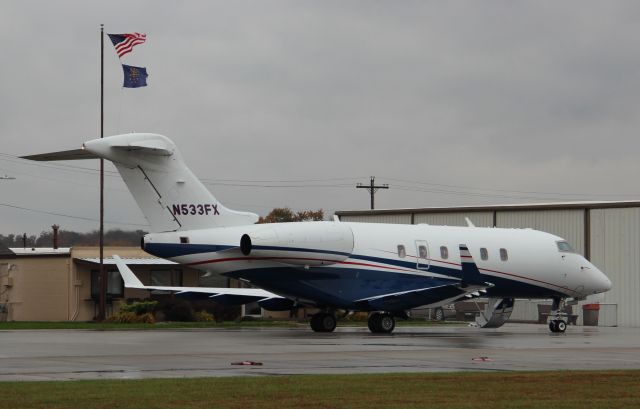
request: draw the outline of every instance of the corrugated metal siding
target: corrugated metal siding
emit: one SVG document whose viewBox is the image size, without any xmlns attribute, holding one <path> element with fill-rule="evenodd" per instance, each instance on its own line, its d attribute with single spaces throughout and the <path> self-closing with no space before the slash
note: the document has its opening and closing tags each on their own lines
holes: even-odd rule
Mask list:
<svg viewBox="0 0 640 409">
<path fill-rule="evenodd" d="M 416 224 L 423 223 L 433 225 L 460 226 L 466 226 L 465 217 L 468 217 L 472 222 L 472 223 L 478 227 L 493 227 L 493 212 L 471 212 L 467 213 L 461 212 L 452 212 L 450 213 L 416 213 L 414 219 Z"/>
<path fill-rule="evenodd" d="M 530 228 L 550 233 L 561 237 L 568 241 L 578 253 L 584 254 L 584 210 L 544 210 L 542 211 L 502 211 L 497 212 L 497 227 L 512 228 Z"/>
<path fill-rule="evenodd" d="M 614 325 L 640 327 L 640 248 L 640 208 L 620 208 L 590 209 L 590 221 L 591 261 L 606 273 L 613 283 L 612 290 L 597 297 L 589 297 L 588 302 L 602 302 L 599 325 L 604 326 Z M 524 211 L 496 210 L 497 227 L 512 228 L 531 228 L 555 234 L 568 240 L 579 253 L 584 254 L 584 210 L 578 209 L 556 210 L 530 210 Z M 467 225 L 463 217 L 468 216 L 476 226 L 491 226 L 493 221 L 492 211 L 482 212 L 451 212 L 442 213 L 415 213 L 414 222 L 435 225 Z M 411 224 L 411 212 L 406 214 L 342 216 L 343 221 Z M 533 304 L 519 304 L 512 318 L 529 319 L 534 315 Z M 582 316 L 582 303 L 574 308 L 574 312 Z"/>
<path fill-rule="evenodd" d="M 628 208 L 624 209 L 591 209 L 591 260 L 599 268 L 612 280 L 612 289 L 603 295 L 603 303 L 617 304 L 617 323 L 621 326 L 640 326 L 640 273 L 640 208 Z"/>
<path fill-rule="evenodd" d="M 341 216 L 341 221 L 348 222 L 376 223 L 403 224 L 411 224 L 411 214 L 393 214 L 371 215 L 345 216 Z"/>
</svg>

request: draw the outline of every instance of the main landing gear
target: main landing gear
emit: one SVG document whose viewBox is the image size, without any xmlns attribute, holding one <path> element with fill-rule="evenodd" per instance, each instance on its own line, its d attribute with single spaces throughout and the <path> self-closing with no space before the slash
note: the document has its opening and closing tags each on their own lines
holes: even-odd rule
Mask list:
<svg viewBox="0 0 640 409">
<path fill-rule="evenodd" d="M 391 333 L 394 329 L 396 324 L 394 316 L 392 314 L 385 312 L 374 312 L 369 316 L 368 321 L 368 326 L 369 330 L 373 333 L 387 334 Z"/>
<path fill-rule="evenodd" d="M 333 313 L 325 312 L 320 312 L 311 316 L 310 325 L 314 332 L 332 332 L 336 329 L 337 321 L 336 317 Z"/>
<path fill-rule="evenodd" d="M 550 331 L 554 333 L 565 333 L 567 326 L 567 322 L 564 318 L 566 317 L 566 313 L 561 310 L 564 306 L 564 299 L 554 298 L 552 304 L 550 317 L 554 317 L 548 323 Z"/>
</svg>

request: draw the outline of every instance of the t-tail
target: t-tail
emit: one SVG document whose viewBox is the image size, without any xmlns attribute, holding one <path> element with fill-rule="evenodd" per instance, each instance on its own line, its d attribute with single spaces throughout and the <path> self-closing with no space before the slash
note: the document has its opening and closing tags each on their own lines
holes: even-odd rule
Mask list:
<svg viewBox="0 0 640 409">
<path fill-rule="evenodd" d="M 76 150 L 29 156 L 25 159 L 48 161 L 57 160 L 103 158 L 113 162 L 150 225 L 151 231 L 156 232 L 199 229 L 253 224 L 259 219 L 255 213 L 234 211 L 223 206 L 196 177 L 186 165 L 174 143 L 168 138 L 162 135 L 145 133 L 133 133 L 92 140 L 84 143 L 82 149 Z"/>
</svg>

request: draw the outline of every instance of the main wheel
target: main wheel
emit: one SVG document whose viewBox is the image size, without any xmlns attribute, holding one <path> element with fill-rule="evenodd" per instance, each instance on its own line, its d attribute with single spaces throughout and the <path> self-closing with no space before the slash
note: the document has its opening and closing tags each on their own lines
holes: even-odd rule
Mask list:
<svg viewBox="0 0 640 409">
<path fill-rule="evenodd" d="M 329 313 L 325 313 L 321 318 L 321 324 L 322 332 L 333 332 L 337 326 L 337 322 L 336 318 L 333 314 Z"/>
<path fill-rule="evenodd" d="M 556 321 L 554 320 L 550 320 L 548 324 L 550 331 L 555 333 L 557 330 Z"/>
<path fill-rule="evenodd" d="M 312 316 L 310 321 L 310 325 L 313 331 L 318 332 L 332 332 L 336 329 L 337 321 L 334 315 L 330 313 L 317 313 Z"/>
<path fill-rule="evenodd" d="M 370 331 L 370 332 L 375 333 L 379 332 L 380 324 L 381 314 L 376 312 L 371 314 L 368 319 L 368 327 Z"/>
<path fill-rule="evenodd" d="M 379 332 L 384 333 L 390 333 L 394 330 L 395 326 L 395 321 L 394 317 L 390 314 L 386 313 L 382 314 L 381 315 L 379 321 Z"/>
</svg>

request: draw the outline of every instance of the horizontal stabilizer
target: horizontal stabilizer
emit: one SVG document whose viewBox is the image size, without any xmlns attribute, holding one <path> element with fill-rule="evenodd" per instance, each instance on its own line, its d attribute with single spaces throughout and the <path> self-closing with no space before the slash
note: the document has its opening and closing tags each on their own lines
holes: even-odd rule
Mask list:
<svg viewBox="0 0 640 409">
<path fill-rule="evenodd" d="M 76 149 L 74 150 L 70 150 L 55 152 L 40 154 L 24 156 L 20 158 L 30 160 L 37 161 L 62 161 L 71 160 L 94 159 L 98 159 L 98 156 L 84 149 Z"/>
<path fill-rule="evenodd" d="M 147 140 L 138 140 L 126 143 L 113 143 L 109 146 L 113 148 L 121 149 L 129 151 L 141 151 L 146 154 L 168 156 L 172 155 L 174 152 L 174 147 L 163 140 L 157 139 L 151 139 Z"/>
</svg>

